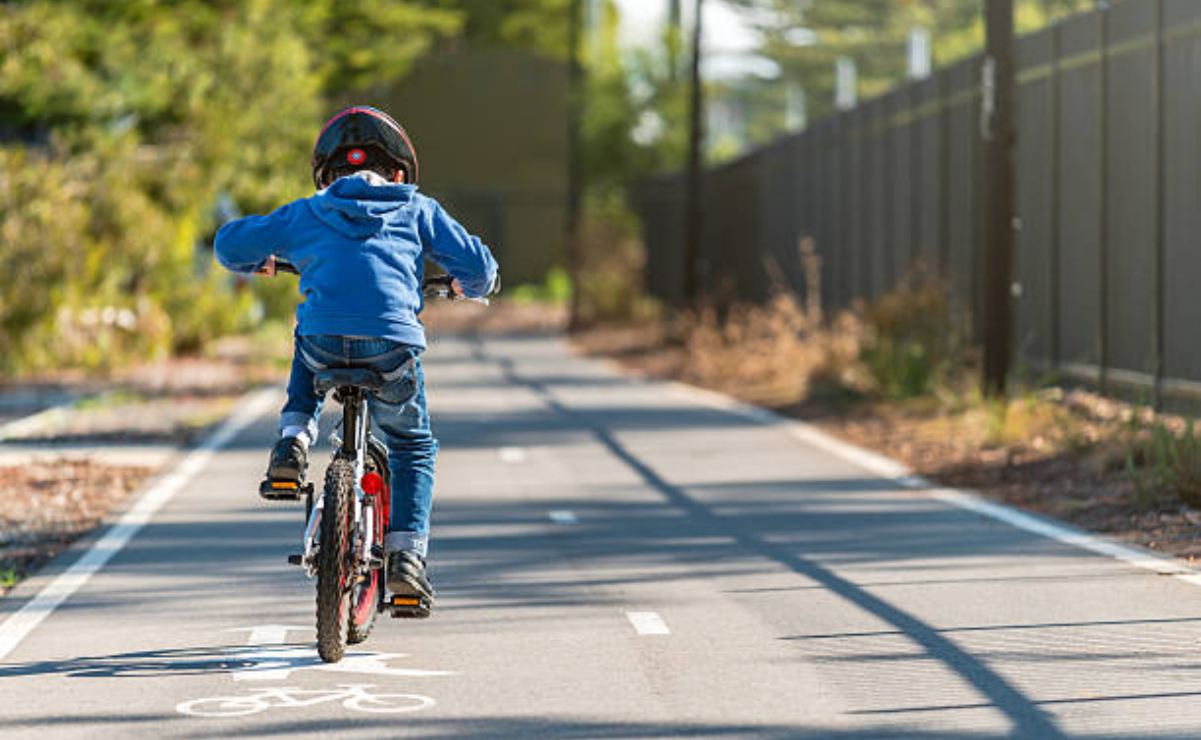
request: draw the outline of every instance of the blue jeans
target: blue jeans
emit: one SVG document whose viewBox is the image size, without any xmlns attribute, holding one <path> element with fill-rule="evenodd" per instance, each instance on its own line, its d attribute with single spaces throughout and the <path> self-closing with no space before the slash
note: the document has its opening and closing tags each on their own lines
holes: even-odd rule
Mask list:
<svg viewBox="0 0 1201 740">
<path fill-rule="evenodd" d="M 281 415 L 280 429 L 297 426 L 307 429 L 311 440 L 317 439 L 318 421 L 324 400 L 314 389 L 314 371 L 335 367 L 365 367 L 387 374 L 413 359 L 411 370 L 386 384 L 368 399 L 370 412 L 388 450 L 392 492 L 387 550 L 411 550 L 425 557 L 428 546 L 429 524 L 434 482 L 434 470 L 438 444 L 431 431 L 424 386 L 424 375 L 419 358 L 420 348 L 385 339 L 357 338 L 328 335 L 296 336 L 295 350 L 287 392 L 288 398 Z"/>
</svg>

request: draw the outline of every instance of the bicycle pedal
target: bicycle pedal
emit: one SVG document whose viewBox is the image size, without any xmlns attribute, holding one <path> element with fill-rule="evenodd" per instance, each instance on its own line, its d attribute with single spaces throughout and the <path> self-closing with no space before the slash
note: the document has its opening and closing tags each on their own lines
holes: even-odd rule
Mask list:
<svg viewBox="0 0 1201 740">
<path fill-rule="evenodd" d="M 393 618 L 418 619 L 428 618 L 431 614 L 432 604 L 429 600 L 419 596 L 393 595 L 387 600 L 387 604 Z"/>
<path fill-rule="evenodd" d="M 287 560 L 288 564 L 296 566 L 301 566 L 303 563 L 303 554 L 291 554 L 287 556 Z"/>
<path fill-rule="evenodd" d="M 268 480 L 263 481 L 260 485 L 259 493 L 262 498 L 275 501 L 295 501 L 300 500 L 301 496 L 310 493 L 312 489 L 312 484 L 302 484 L 295 481 L 279 480 Z"/>
</svg>

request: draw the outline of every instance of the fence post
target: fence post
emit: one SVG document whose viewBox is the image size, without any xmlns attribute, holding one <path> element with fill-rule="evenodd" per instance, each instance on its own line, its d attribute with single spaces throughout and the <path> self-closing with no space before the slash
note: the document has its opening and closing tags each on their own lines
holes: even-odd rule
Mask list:
<svg viewBox="0 0 1201 740">
<path fill-rule="evenodd" d="M 939 228 L 941 241 L 939 247 L 939 269 L 943 278 L 951 278 L 950 203 L 950 192 L 951 94 L 950 76 L 945 69 L 939 72 L 938 104 L 940 112 L 939 135 L 940 180 L 939 205 Z"/>
<path fill-rule="evenodd" d="M 858 239 L 851 239 L 855 231 L 855 180 L 856 176 L 854 150 L 854 113 L 847 111 L 838 121 L 838 141 L 842 143 L 842 170 L 847 176 L 843 177 L 842 190 L 842 244 L 836 248 L 842 252 L 842 262 L 845 266 L 839 281 L 837 306 L 831 304 L 831 308 L 841 309 L 853 303 L 855 298 L 855 270 L 859 270 Z"/>
<path fill-rule="evenodd" d="M 895 229 L 894 217 L 895 211 L 895 177 L 892 152 L 892 124 L 891 117 L 896 94 L 884 98 L 884 103 L 881 107 L 881 124 L 880 128 L 882 165 L 883 169 L 883 215 L 884 282 L 883 292 L 888 294 L 897 284 L 897 243 L 894 237 Z"/>
<path fill-rule="evenodd" d="M 1061 158 L 1060 153 L 1061 117 L 1060 113 L 1062 40 L 1061 26 L 1055 25 L 1051 30 L 1050 122 L 1049 127 L 1050 135 L 1051 197 L 1050 218 L 1051 222 L 1050 287 L 1050 358 L 1052 368 L 1059 369 L 1062 363 L 1060 289 L 1062 252 L 1061 223 L 1060 209 L 1062 204 L 1061 192 Z"/>
<path fill-rule="evenodd" d="M 1014 159 L 1016 86 L 1014 56 L 1014 0 L 986 0 L 987 49 L 983 72 L 982 136 L 986 150 L 984 188 L 985 285 L 983 387 L 986 396 L 1003 397 L 1006 391 L 1012 352 L 1013 317 L 1012 282 L 1015 234 L 1015 167 Z"/>
<path fill-rule="evenodd" d="M 851 135 L 859 138 L 859 201 L 862 211 L 859 224 L 859 261 L 860 297 L 866 299 L 872 295 L 872 232 L 876 224 L 874 220 L 868 221 L 865 217 L 872 208 L 872 175 L 871 158 L 868 153 L 865 121 L 870 120 L 864 112 L 861 107 L 857 116 L 859 124 Z"/>
<path fill-rule="evenodd" d="M 1162 408 L 1166 357 L 1165 294 L 1166 212 L 1166 129 L 1165 60 L 1167 50 L 1165 41 L 1164 0 L 1156 0 L 1155 8 L 1156 16 L 1155 34 L 1156 38 L 1153 92 L 1155 99 L 1156 135 L 1156 175 L 1155 196 L 1156 202 L 1155 225 L 1155 262 L 1153 275 L 1154 315 L 1154 401 L 1156 409 Z"/>
<path fill-rule="evenodd" d="M 918 94 L 917 83 L 909 82 L 910 90 L 908 115 L 910 131 L 910 217 L 911 221 L 910 252 L 910 263 L 918 262 L 923 254 L 922 243 L 922 205 L 925 200 L 925 192 L 923 183 L 921 122 L 918 116 L 919 105 L 917 104 Z"/>
<path fill-rule="evenodd" d="M 1103 394 L 1109 393 L 1109 343 L 1108 339 L 1109 305 L 1108 295 L 1109 281 L 1108 269 L 1109 233 L 1107 210 L 1109 191 L 1108 135 L 1109 130 L 1108 111 L 1108 61 L 1109 39 L 1109 8 L 1101 5 L 1100 17 L 1099 79 L 1100 83 L 1099 100 L 1100 114 L 1098 118 L 1099 126 L 1099 230 L 1098 234 L 1100 267 L 1099 274 L 1100 309 L 1099 324 L 1099 388 Z"/>
<path fill-rule="evenodd" d="M 703 31 L 703 0 L 696 0 L 692 44 L 692 53 L 690 77 L 689 142 L 687 176 L 685 198 L 685 245 L 684 283 L 685 301 L 688 308 L 696 308 L 704 289 L 702 271 L 702 250 L 704 206 L 703 201 L 704 175 L 704 122 L 703 111 L 704 101 L 701 74 L 701 62 Z"/>
</svg>

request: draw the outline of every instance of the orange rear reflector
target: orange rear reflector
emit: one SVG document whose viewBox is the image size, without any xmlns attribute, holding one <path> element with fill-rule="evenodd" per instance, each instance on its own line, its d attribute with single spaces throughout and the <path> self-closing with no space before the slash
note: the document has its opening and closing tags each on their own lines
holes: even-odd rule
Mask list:
<svg viewBox="0 0 1201 740">
<path fill-rule="evenodd" d="M 414 597 L 406 597 L 394 596 L 391 603 L 396 606 L 418 606 L 420 603 L 419 599 Z"/>
<path fill-rule="evenodd" d="M 298 483 L 285 481 L 271 481 L 271 488 L 276 489 L 289 489 L 294 490 L 298 489 Z"/>
</svg>

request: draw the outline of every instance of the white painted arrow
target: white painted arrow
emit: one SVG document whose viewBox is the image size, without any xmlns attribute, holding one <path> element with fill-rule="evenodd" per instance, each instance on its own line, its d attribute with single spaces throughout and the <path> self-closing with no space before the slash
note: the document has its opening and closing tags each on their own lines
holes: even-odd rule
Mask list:
<svg viewBox="0 0 1201 740">
<path fill-rule="evenodd" d="M 287 641 L 287 632 L 292 631 L 312 630 L 310 627 L 273 624 L 269 625 L 261 625 L 245 628 L 239 628 L 226 630 L 232 632 L 248 632 L 247 645 L 282 645 Z"/>
<path fill-rule="evenodd" d="M 227 630 L 234 632 L 248 632 L 247 643 L 248 648 L 264 648 L 260 650 L 239 650 L 235 652 L 239 659 L 254 661 L 251 665 L 232 671 L 234 681 L 244 681 L 248 680 L 261 681 L 286 680 L 289 676 L 293 667 L 292 660 L 297 652 L 303 652 L 295 649 L 272 647 L 285 645 L 289 630 L 306 630 L 310 628 L 286 625 L 271 624 Z"/>
<path fill-rule="evenodd" d="M 311 628 L 282 625 L 261 625 L 229 631 L 248 631 L 247 647 L 231 649 L 230 655 L 241 667 L 230 671 L 235 681 L 286 681 L 294 670 L 317 670 L 346 673 L 406 677 L 452 676 L 453 672 L 392 667 L 387 664 L 389 660 L 407 657 L 407 654 L 363 652 L 349 652 L 339 663 L 324 663 L 312 647 L 286 644 L 288 631 L 311 630 Z"/>
</svg>

